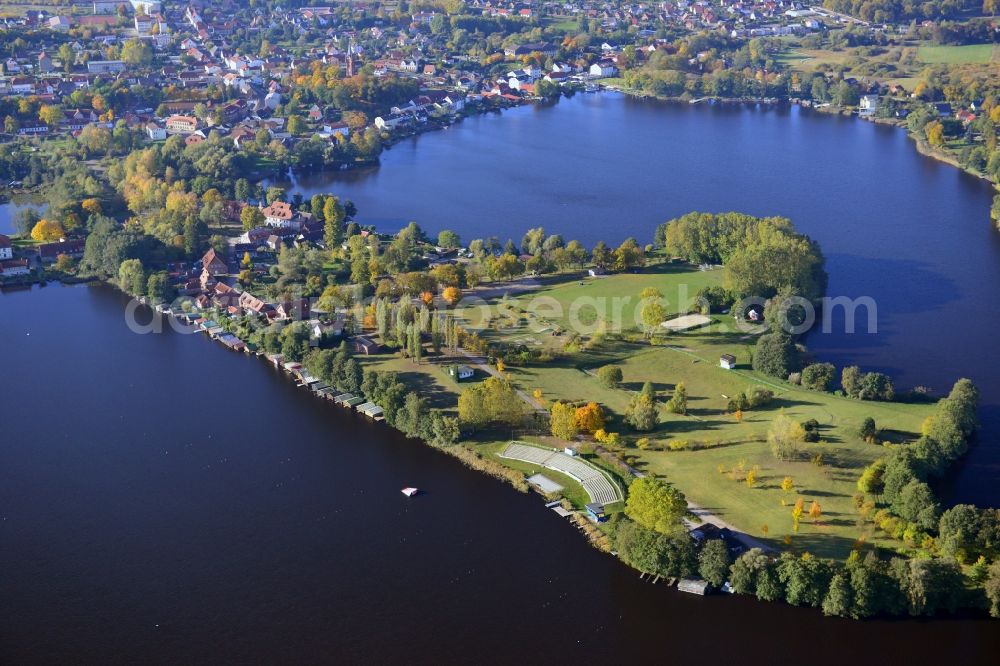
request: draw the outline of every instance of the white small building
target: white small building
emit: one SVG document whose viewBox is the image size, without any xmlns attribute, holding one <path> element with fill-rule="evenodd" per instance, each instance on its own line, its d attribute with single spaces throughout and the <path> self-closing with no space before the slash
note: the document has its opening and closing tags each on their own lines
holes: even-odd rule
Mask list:
<svg viewBox="0 0 1000 666">
<path fill-rule="evenodd" d="M 13 258 L 12 242 L 8 236 L 0 234 L 0 260 L 8 260 Z"/>
<path fill-rule="evenodd" d="M 392 113 L 386 116 L 379 116 L 375 118 L 374 123 L 376 127 L 381 130 L 392 130 L 403 124 L 409 124 L 412 120 L 412 116 L 408 114 L 396 113 Z"/>
<path fill-rule="evenodd" d="M 273 112 L 282 102 L 282 97 L 280 93 L 274 91 L 268 93 L 264 98 L 264 105 Z"/>
<path fill-rule="evenodd" d="M 616 67 L 611 61 L 601 61 L 593 64 L 589 69 L 589 75 L 593 78 L 604 78 L 613 76 L 618 72 Z"/>
<path fill-rule="evenodd" d="M 148 123 L 146 126 L 146 131 L 151 141 L 158 141 L 164 140 L 168 137 L 165 128 L 159 126 L 154 123 Z"/>
<path fill-rule="evenodd" d="M 720 358 L 720 367 L 729 370 L 735 369 L 736 365 L 736 357 L 730 354 L 723 354 Z"/>
<path fill-rule="evenodd" d="M 878 95 L 863 95 L 859 101 L 859 116 L 871 116 L 875 114 L 878 106 Z"/>
<path fill-rule="evenodd" d="M 462 381 L 470 379 L 474 376 L 474 371 L 471 367 L 464 365 L 460 365 L 458 366 L 451 366 L 449 370 L 450 374 L 459 381 Z"/>
<path fill-rule="evenodd" d="M 324 138 L 332 137 L 338 135 L 348 138 L 350 134 L 350 129 L 346 122 L 339 121 L 341 122 L 328 123 L 324 124 L 321 132 L 317 133 Z"/>
</svg>

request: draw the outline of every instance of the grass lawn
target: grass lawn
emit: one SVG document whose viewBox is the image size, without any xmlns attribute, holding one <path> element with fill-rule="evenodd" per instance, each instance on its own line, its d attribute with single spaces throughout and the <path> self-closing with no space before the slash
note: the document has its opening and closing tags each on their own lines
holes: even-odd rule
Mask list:
<svg viewBox="0 0 1000 666">
<path fill-rule="evenodd" d="M 754 536 L 772 541 L 775 547 L 784 548 L 783 538 L 788 536 L 793 549 L 825 557 L 844 558 L 859 538 L 870 544 L 883 544 L 890 548 L 894 545 L 870 525 L 859 527 L 852 497 L 859 469 L 879 455 L 880 447 L 858 443 L 808 445 L 808 455 L 823 451 L 827 462 L 821 467 L 807 461 L 781 462 L 773 457 L 766 442 L 751 442 L 695 451 L 649 452 L 640 454 L 646 470 L 663 476 L 682 490 L 691 501 Z M 792 508 L 798 497 L 803 497 L 807 512 L 813 499 L 821 505 L 822 515 L 816 522 L 804 515 L 797 533 L 793 531 Z M 746 471 L 759 466 L 757 481 L 754 488 L 747 487 L 739 468 L 741 464 Z M 791 476 L 795 485 L 793 491 L 783 491 L 780 486 L 784 476 Z"/>
<path fill-rule="evenodd" d="M 805 519 L 792 539 L 793 546 L 823 555 L 844 557 L 858 537 L 875 540 L 869 529 L 857 529 L 852 499 L 860 469 L 884 453 L 882 447 L 863 443 L 855 434 L 865 417 L 874 417 L 886 440 L 901 441 L 913 440 L 932 405 L 864 402 L 813 391 L 756 375 L 745 367 L 730 371 L 717 366 L 718 348 L 733 349 L 708 334 L 686 334 L 692 341 L 682 348 L 646 347 L 616 343 L 600 353 L 584 352 L 571 358 L 581 364 L 578 368 L 570 361 L 544 367 L 512 370 L 512 379 L 526 389 L 540 388 L 547 399 L 598 400 L 612 415 L 621 416 L 632 394 L 645 381 L 653 382 L 663 405 L 678 381 L 684 381 L 689 397 L 689 414 L 681 416 L 661 411 L 661 424 L 648 437 L 664 448 L 669 440 L 685 440 L 704 449 L 678 451 L 629 449 L 637 456 L 636 467 L 663 475 L 696 502 L 754 536 L 779 539 L 792 530 L 791 507 L 798 495 L 779 490 L 782 478 L 789 474 L 807 503 L 817 499 L 825 513 L 817 524 Z M 769 425 L 780 409 L 799 422 L 814 418 L 820 423 L 822 442 L 802 445 L 801 460 L 790 463 L 774 460 L 766 441 Z M 765 385 L 776 393 L 776 400 L 761 409 L 746 412 L 740 422 L 726 412 L 728 397 L 756 385 Z M 622 389 L 606 389 L 596 378 L 580 369 L 597 360 L 597 366 L 614 359 L 622 366 L 625 379 Z M 757 487 L 747 488 L 740 474 L 729 474 L 742 463 L 745 470 L 760 465 Z M 631 433 L 617 418 L 608 426 L 635 439 L 640 433 Z M 818 453 L 824 454 L 822 467 L 809 461 Z"/>
<path fill-rule="evenodd" d="M 610 324 L 620 320 L 623 330 L 637 327 L 637 309 L 640 301 L 639 294 L 644 288 L 653 287 L 659 290 L 667 301 L 666 308 L 669 315 L 684 311 L 692 304 L 695 294 L 704 287 L 722 284 L 723 270 L 699 271 L 686 264 L 672 263 L 660 263 L 648 267 L 640 272 L 617 274 L 592 278 L 584 276 L 569 277 L 538 290 L 522 294 L 515 299 L 524 308 L 533 311 L 539 322 L 554 322 L 566 327 L 575 321 L 591 327 L 599 316 Z"/>
<path fill-rule="evenodd" d="M 598 401 L 611 416 L 608 427 L 633 441 L 645 435 L 655 443 L 652 450 L 629 449 L 639 468 L 665 476 L 693 500 L 751 535 L 771 540 L 780 548 L 783 537 L 790 534 L 792 547 L 825 556 L 844 557 L 859 537 L 872 544 L 880 539 L 869 526 L 858 528 L 852 498 L 861 469 L 884 452 L 880 446 L 863 443 L 855 434 L 866 417 L 874 418 L 884 441 L 903 442 L 917 438 L 921 424 L 934 405 L 865 402 L 807 389 L 755 373 L 749 366 L 755 335 L 735 329 L 729 315 L 712 315 L 712 326 L 667 336 L 661 345 L 613 340 L 542 365 L 506 368 L 512 380 L 528 393 L 540 388 L 544 400 Z M 679 285 L 687 285 L 688 298 L 703 286 L 721 283 L 722 271 L 704 271 L 673 264 L 655 266 L 643 272 L 592 279 L 567 279 L 516 299 L 523 305 L 537 296 L 547 296 L 567 310 L 558 321 L 568 325 L 568 305 L 581 298 L 599 300 L 638 294 L 645 286 L 657 286 L 674 305 Z M 647 381 L 653 384 L 663 406 L 679 381 L 685 384 L 688 394 L 688 415 L 673 415 L 661 409 L 661 423 L 652 433 L 632 433 L 620 419 L 632 395 Z M 774 459 L 766 442 L 768 428 L 780 409 L 799 422 L 814 419 L 820 423 L 821 442 L 802 445 L 800 460 L 783 462 Z M 746 412 L 739 423 L 727 410 L 729 398 L 758 384 L 774 391 L 775 399 L 763 408 Z M 824 513 L 819 521 L 803 518 L 798 533 L 792 534 L 791 508 L 798 496 L 820 503 Z M 617 364 L 623 368 L 624 382 L 618 389 L 603 386 L 592 372 L 605 364 Z M 516 328 L 488 332 L 501 339 L 522 338 L 541 322 L 524 316 Z M 737 369 L 727 370 L 719 367 L 719 356 L 725 352 L 737 356 Z M 755 488 L 746 487 L 742 471 L 760 466 Z M 670 440 L 687 440 L 690 449 L 677 451 L 665 450 Z M 785 475 L 793 477 L 795 492 L 781 491 L 780 484 Z M 562 340 L 567 337 L 541 333 L 539 339 Z M 810 461 L 818 453 L 824 454 L 822 466 Z M 625 316 L 636 308 L 634 303 L 623 306 Z"/>
<path fill-rule="evenodd" d="M 426 356 L 419 365 L 409 359 L 405 359 L 390 353 L 375 355 L 369 357 L 357 356 L 364 368 L 372 368 L 382 371 L 397 372 L 401 381 L 428 401 L 431 407 L 451 411 L 455 409 L 461 388 L 446 372 L 443 364 L 429 363 Z"/>
<path fill-rule="evenodd" d="M 546 20 L 547 27 L 553 30 L 565 33 L 577 34 L 579 31 L 579 21 L 572 18 L 565 18 L 567 19 L 555 20 Z"/>
<path fill-rule="evenodd" d="M 837 51 L 821 49 L 789 48 L 777 55 L 778 61 L 800 71 L 811 72 L 824 65 L 842 65 L 852 54 L 846 50 Z"/>
<path fill-rule="evenodd" d="M 976 44 L 974 45 L 950 46 L 921 46 L 918 50 L 918 59 L 927 64 L 982 64 L 991 62 L 994 58 L 994 46 L 990 44 Z"/>
</svg>

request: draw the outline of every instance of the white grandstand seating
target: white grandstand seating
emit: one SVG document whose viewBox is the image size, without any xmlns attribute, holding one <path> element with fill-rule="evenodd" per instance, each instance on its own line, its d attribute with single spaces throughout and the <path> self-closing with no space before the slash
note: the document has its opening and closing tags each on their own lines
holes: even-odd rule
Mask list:
<svg viewBox="0 0 1000 666">
<path fill-rule="evenodd" d="M 622 498 L 618 488 L 603 472 L 588 463 L 560 452 L 551 451 L 522 444 L 510 443 L 499 456 L 532 463 L 563 473 L 578 481 L 591 497 L 592 501 L 604 504 L 620 501 Z"/>
</svg>

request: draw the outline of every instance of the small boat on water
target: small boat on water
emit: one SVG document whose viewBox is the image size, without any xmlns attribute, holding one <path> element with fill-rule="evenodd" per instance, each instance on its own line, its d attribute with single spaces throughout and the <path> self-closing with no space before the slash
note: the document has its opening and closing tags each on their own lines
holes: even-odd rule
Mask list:
<svg viewBox="0 0 1000 666">
<path fill-rule="evenodd" d="M 401 490 L 402 493 L 408 497 L 411 497 L 419 493 L 419 489 L 412 487 L 408 487 Z"/>
</svg>

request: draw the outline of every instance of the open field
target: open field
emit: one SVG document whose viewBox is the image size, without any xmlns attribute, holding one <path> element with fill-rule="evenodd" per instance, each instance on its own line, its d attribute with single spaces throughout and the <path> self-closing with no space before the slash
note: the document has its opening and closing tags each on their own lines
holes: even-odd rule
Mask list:
<svg viewBox="0 0 1000 666">
<path fill-rule="evenodd" d="M 358 356 L 363 368 L 372 368 L 380 371 L 397 372 L 401 381 L 427 399 L 432 408 L 454 410 L 461 390 L 460 385 L 447 375 L 443 364 L 430 363 L 426 357 L 419 364 L 392 354 L 381 354 L 368 357 Z M 481 380 L 486 377 L 476 377 Z M 462 362 L 459 358 L 455 362 Z"/>
<path fill-rule="evenodd" d="M 634 317 L 639 293 L 646 287 L 657 287 L 669 301 L 667 318 L 688 309 L 690 298 L 702 287 L 722 283 L 722 270 L 703 271 L 686 264 L 658 264 L 641 271 L 598 278 L 582 278 L 577 274 L 558 276 L 531 292 L 513 290 L 508 299 L 499 288 L 490 304 L 493 325 L 482 333 L 491 339 L 559 353 L 553 361 L 518 366 L 508 362 L 505 371 L 512 382 L 529 395 L 538 390 L 543 401 L 599 402 L 608 414 L 607 431 L 617 432 L 626 440 L 626 453 L 638 469 L 666 477 L 695 503 L 752 536 L 770 540 L 779 549 L 787 535 L 792 548 L 830 557 L 844 557 L 858 540 L 893 547 L 868 525 L 858 526 L 852 497 L 862 468 L 884 453 L 882 446 L 862 442 L 856 434 L 865 417 L 874 417 L 883 441 L 902 443 L 915 439 L 933 405 L 860 401 L 807 389 L 755 373 L 750 366 L 756 334 L 737 329 L 731 315 L 713 314 L 707 326 L 660 336 L 653 345 L 635 333 Z M 464 385 L 455 382 L 428 352 L 421 364 L 386 353 L 362 359 L 364 366 L 396 372 L 435 407 L 453 411 Z M 580 509 L 589 498 L 579 483 L 555 471 L 496 456 L 515 433 L 491 431 L 478 433 L 464 444 L 500 463 L 529 475 L 540 472 L 564 486 L 563 495 Z M 814 419 L 819 423 L 820 442 L 801 444 L 796 460 L 780 461 L 773 457 L 766 438 L 772 422 L 781 411 L 799 423 Z M 566 346 L 574 329 L 570 312 L 583 300 L 591 309 L 590 325 L 596 320 L 593 304 L 609 308 L 603 317 L 610 318 L 615 303 L 631 339 L 614 336 L 590 347 L 587 332 L 571 347 Z M 649 433 L 636 433 L 623 421 L 627 406 L 646 381 L 653 384 L 660 408 L 660 424 Z M 758 386 L 773 391 L 774 400 L 737 418 L 727 410 L 730 398 Z M 790 512 L 798 496 L 823 508 L 819 521 L 804 517 L 795 533 Z M 681 381 L 688 393 L 688 411 L 683 416 L 666 412 L 665 405 Z M 596 376 L 596 369 L 609 364 L 621 366 L 624 381 L 617 387 L 604 386 Z M 519 432 L 516 438 L 558 448 L 562 440 Z M 738 365 L 731 371 L 718 366 L 721 354 L 734 354 Z M 796 489 L 784 492 L 780 487 L 783 478 L 790 475 Z M 752 488 L 745 483 L 745 473 L 753 468 L 758 478 Z M 651 444 L 643 451 L 634 445 L 642 437 Z M 547 312 L 537 307 L 543 297 L 549 303 Z M 464 356 L 452 360 L 465 364 Z"/>
<path fill-rule="evenodd" d="M 922 62 L 928 64 L 982 64 L 991 62 L 994 58 L 995 48 L 993 44 L 976 44 L 972 45 L 950 46 L 921 46 L 918 50 L 918 59 Z"/>
<path fill-rule="evenodd" d="M 663 344 L 610 340 L 593 348 L 564 355 L 551 363 L 506 368 L 511 380 L 528 393 L 540 389 L 544 400 L 598 401 L 611 416 L 607 429 L 621 433 L 630 442 L 646 436 L 653 442 L 650 450 L 628 449 L 640 469 L 662 475 L 686 493 L 691 500 L 754 536 L 773 540 L 778 547 L 786 534 L 791 535 L 792 547 L 818 554 L 843 557 L 860 537 L 870 544 L 879 540 L 869 526 L 858 528 L 852 498 L 861 469 L 884 452 L 881 446 L 863 443 L 856 434 L 865 417 L 874 417 L 884 441 L 903 442 L 917 438 L 921 423 L 934 407 L 928 404 L 865 402 L 807 389 L 755 373 L 749 365 L 756 336 L 736 329 L 730 316 L 716 314 L 708 327 L 669 335 Z M 690 295 L 706 284 L 721 282 L 722 273 L 674 265 L 653 267 L 643 272 L 589 280 L 570 279 L 537 291 L 566 306 L 580 296 L 607 297 L 636 294 L 647 286 L 655 286 L 668 295 L 681 284 L 688 284 Z M 781 411 L 798 422 L 814 419 L 820 424 L 821 442 L 801 445 L 799 460 L 783 462 L 774 458 L 766 441 L 771 421 Z M 659 426 L 652 433 L 635 433 L 621 419 L 631 398 L 647 381 L 653 383 L 661 406 Z M 759 385 L 775 392 L 774 400 L 761 408 L 745 412 L 740 421 L 726 411 L 730 397 Z M 792 534 L 791 507 L 800 495 L 808 503 L 816 499 L 824 511 L 819 521 L 803 518 L 798 533 Z M 679 381 L 684 383 L 688 394 L 688 414 L 668 414 L 663 407 Z M 621 366 L 625 380 L 619 388 L 605 387 L 593 373 L 607 363 Z M 737 368 L 729 371 L 719 366 L 719 355 L 726 353 L 737 356 Z M 756 465 L 759 482 L 748 488 L 742 475 Z M 783 477 L 792 476 L 795 492 L 780 490 Z M 684 450 L 668 450 L 668 442 L 680 440 L 689 442 Z M 493 333 L 501 339 L 518 334 L 516 330 Z M 822 464 L 811 461 L 822 453 Z"/>
<path fill-rule="evenodd" d="M 850 58 L 850 53 L 845 50 L 837 51 L 822 49 L 788 48 L 777 55 L 776 60 L 782 64 L 797 70 L 809 72 L 814 71 L 823 65 L 841 65 Z"/>
<path fill-rule="evenodd" d="M 527 326 L 526 333 L 536 333 L 554 325 L 576 329 L 575 324 L 591 327 L 600 319 L 612 325 L 619 321 L 622 330 L 637 328 L 641 322 L 637 312 L 640 304 L 640 292 L 649 286 L 658 289 L 666 300 L 667 314 L 672 316 L 684 312 L 692 305 L 694 297 L 701 288 L 723 284 L 723 269 L 700 271 L 687 264 L 673 263 L 658 263 L 638 272 L 587 278 L 585 274 L 564 275 L 538 289 L 511 296 L 510 301 L 527 314 L 521 323 Z"/>
<path fill-rule="evenodd" d="M 645 470 L 662 476 L 682 490 L 690 500 L 727 522 L 755 537 L 772 541 L 776 548 L 785 548 L 783 540 L 788 535 L 791 548 L 826 557 L 845 558 L 859 539 L 869 544 L 893 547 L 893 542 L 874 530 L 870 524 L 859 527 L 853 501 L 854 485 L 860 469 L 878 456 L 881 447 L 858 444 L 808 444 L 807 455 L 823 452 L 824 466 L 817 466 L 807 460 L 780 462 L 773 457 L 766 442 L 751 442 L 695 451 L 645 452 L 640 454 Z M 804 498 L 806 512 L 814 499 L 822 507 L 822 516 L 816 521 L 804 515 L 797 533 L 793 528 L 792 509 L 798 497 Z M 744 481 L 746 471 L 756 468 L 757 480 L 752 489 Z M 781 490 L 781 481 L 789 475 L 795 485 L 792 491 Z"/>
</svg>

